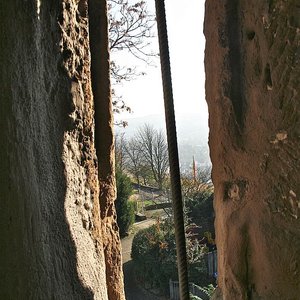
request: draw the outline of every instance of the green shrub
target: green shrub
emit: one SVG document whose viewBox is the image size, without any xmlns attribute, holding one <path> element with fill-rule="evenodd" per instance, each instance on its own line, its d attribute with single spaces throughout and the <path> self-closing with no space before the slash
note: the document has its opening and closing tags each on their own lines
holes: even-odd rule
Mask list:
<svg viewBox="0 0 300 300">
<path fill-rule="evenodd" d="M 212 191 L 208 190 L 202 190 L 204 191 L 199 191 L 193 195 L 189 198 L 185 199 L 185 206 L 187 211 L 187 215 L 191 222 L 194 223 L 201 228 L 201 236 L 204 236 L 205 231 L 211 232 L 214 238 L 215 233 L 214 228 L 214 216 L 213 199 L 213 195 Z"/>
<path fill-rule="evenodd" d="M 205 294 L 206 294 L 209 299 L 213 296 L 215 289 L 214 285 L 210 284 L 208 286 L 202 287 L 195 285 L 193 286 L 195 286 Z M 191 293 L 190 294 L 190 300 L 202 300 L 202 298 L 196 296 Z"/>
<path fill-rule="evenodd" d="M 123 237 L 127 234 L 130 227 L 134 222 L 135 215 L 134 210 L 134 203 L 129 201 L 128 200 L 131 195 L 133 191 L 130 178 L 125 174 L 118 170 L 117 170 L 116 174 L 117 194 L 116 205 L 117 217 L 117 221 L 119 228 L 120 236 Z"/>
<path fill-rule="evenodd" d="M 134 236 L 132 247 L 132 253 L 131 253 L 135 268 L 136 276 L 143 285 L 158 288 L 164 292 L 167 292 L 169 279 L 177 280 L 176 256 L 174 232 L 168 232 L 164 231 L 163 225 L 158 223 L 146 229 L 140 231 Z"/>
<path fill-rule="evenodd" d="M 177 281 L 178 279 L 176 260 L 176 251 L 174 227 L 171 221 L 167 221 L 162 223 L 158 223 L 146 229 L 139 231 L 133 239 L 132 250 L 131 254 L 135 268 L 136 276 L 142 284 L 150 286 L 152 288 L 158 288 L 167 295 L 168 292 L 169 280 Z M 207 270 L 205 262 L 202 256 L 198 254 L 197 259 L 189 260 L 189 275 L 192 282 L 203 285 L 207 283 Z M 188 243 L 189 247 L 191 248 L 195 245 L 192 243 Z M 189 259 L 189 251 L 196 251 L 193 249 L 187 249 Z"/>
</svg>

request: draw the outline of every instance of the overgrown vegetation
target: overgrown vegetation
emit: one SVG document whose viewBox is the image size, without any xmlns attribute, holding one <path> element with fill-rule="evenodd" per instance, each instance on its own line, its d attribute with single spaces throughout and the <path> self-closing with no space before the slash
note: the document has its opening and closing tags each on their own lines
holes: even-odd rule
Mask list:
<svg viewBox="0 0 300 300">
<path fill-rule="evenodd" d="M 196 177 L 183 176 L 182 184 L 185 203 L 185 216 L 187 252 L 189 267 L 189 276 L 190 282 L 200 286 L 207 286 L 210 282 L 207 275 L 207 268 L 204 256 L 214 245 L 214 223 L 213 200 L 213 189 L 209 179 L 209 175 L 205 176 L 201 173 Z M 170 278 L 173 282 L 178 280 L 177 274 L 176 259 L 175 232 L 172 217 L 172 213 L 166 220 L 158 220 L 156 225 L 138 232 L 134 238 L 132 248 L 132 258 L 134 262 L 136 275 L 142 284 L 149 288 L 158 288 L 167 295 Z"/>
<path fill-rule="evenodd" d="M 190 220 L 190 223 L 194 223 L 195 225 L 199 227 L 198 233 L 200 236 L 204 236 L 205 232 L 210 232 L 214 236 L 214 219 L 213 196 L 213 191 L 210 189 L 204 189 L 204 190 L 195 194 L 193 198 L 186 198 L 185 203 L 187 215 Z"/>
<path fill-rule="evenodd" d="M 170 278 L 176 279 L 176 255 L 174 235 L 174 231 L 167 227 L 167 224 L 158 223 L 148 228 L 140 231 L 135 235 L 132 246 L 132 258 L 134 262 L 136 275 L 141 284 L 149 288 L 159 288 L 164 291 L 166 291 L 168 286 L 168 282 Z"/>
<path fill-rule="evenodd" d="M 136 276 L 145 287 L 152 288 L 158 288 L 164 293 L 168 294 L 169 281 L 170 279 L 174 281 L 178 280 L 176 260 L 176 252 L 174 227 L 172 223 L 168 221 L 164 222 L 159 222 L 152 226 L 137 233 L 133 240 L 132 249 L 132 258 L 134 262 Z M 203 255 L 203 247 L 196 241 L 188 238 L 189 240 L 187 250 L 189 265 L 189 274 L 191 282 L 194 282 L 200 285 L 205 285 L 208 283 L 207 278 L 207 270 Z"/>
</svg>

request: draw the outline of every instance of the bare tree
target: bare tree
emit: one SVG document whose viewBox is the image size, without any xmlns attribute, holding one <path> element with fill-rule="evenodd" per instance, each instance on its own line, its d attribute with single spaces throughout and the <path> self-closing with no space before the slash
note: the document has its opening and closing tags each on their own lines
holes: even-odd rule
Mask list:
<svg viewBox="0 0 300 300">
<path fill-rule="evenodd" d="M 117 169 L 118 169 L 123 172 L 125 168 L 127 158 L 125 148 L 126 150 L 126 143 L 127 143 L 123 133 L 120 133 L 115 135 L 115 157 L 116 165 Z"/>
<path fill-rule="evenodd" d="M 156 174 L 157 180 L 157 182 L 160 188 L 162 188 L 163 183 L 167 174 L 168 168 L 169 170 L 168 150 L 167 143 L 165 137 L 165 136 L 161 130 L 155 132 L 154 147 L 154 169 Z"/>
<path fill-rule="evenodd" d="M 155 24 L 155 16 L 150 14 L 147 10 L 145 1 L 139 1 L 131 5 L 130 5 L 128 0 L 121 0 L 117 1 L 113 0 L 109 0 L 109 14 L 108 12 L 109 20 L 109 43 L 111 52 L 127 50 L 131 54 L 138 59 L 142 60 L 149 64 L 148 58 L 152 56 L 157 56 L 157 53 L 147 51 L 147 49 L 150 44 L 150 39 L 154 37 L 152 29 Z M 115 64 L 113 64 L 112 75 L 119 83 L 122 80 L 130 80 L 135 74 L 135 68 L 120 68 Z"/>
<path fill-rule="evenodd" d="M 149 166 L 145 160 L 144 159 L 141 165 L 140 172 L 140 176 L 143 180 L 143 184 L 146 186 L 147 184 L 148 186 L 151 181 L 153 176 L 152 175 L 151 167 Z"/>
<path fill-rule="evenodd" d="M 138 184 L 140 184 L 140 178 L 143 172 L 142 173 L 144 166 L 143 154 L 142 152 L 141 145 L 136 138 L 137 137 L 132 137 L 126 144 L 124 149 L 126 153 L 127 158 L 126 163 L 126 167 L 129 172 L 134 176 Z"/>
<path fill-rule="evenodd" d="M 139 139 L 139 136 L 135 136 L 128 140 L 125 137 L 125 133 L 120 133 L 115 135 L 115 152 L 116 166 L 118 170 L 131 174 L 135 178 L 137 183 L 140 184 L 142 179 L 143 184 L 146 185 L 153 180 L 153 176 L 152 169 L 148 162 L 145 158 L 142 149 L 142 144 Z"/>
<path fill-rule="evenodd" d="M 155 130 L 151 125 L 145 124 L 139 131 L 138 135 L 139 143 L 140 143 L 144 159 L 150 167 L 155 181 L 160 189 L 162 189 L 164 181 L 166 177 L 168 170 L 169 166 L 167 149 L 167 145 L 165 137 L 162 131 Z"/>
</svg>

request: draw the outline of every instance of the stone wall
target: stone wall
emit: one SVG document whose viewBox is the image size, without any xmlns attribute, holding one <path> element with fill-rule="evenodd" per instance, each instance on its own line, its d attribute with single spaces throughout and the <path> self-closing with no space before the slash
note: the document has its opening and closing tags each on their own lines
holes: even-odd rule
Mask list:
<svg viewBox="0 0 300 300">
<path fill-rule="evenodd" d="M 206 42 L 205 62 L 206 70 L 206 94 L 209 110 L 210 135 L 209 140 L 213 170 L 212 174 L 215 187 L 216 228 L 218 251 L 218 290 L 214 299 L 298 299 L 300 292 L 300 183 L 300 103 L 299 99 L 300 57 L 300 7 L 298 1 L 267 0 L 229 0 L 225 1 L 207 0 L 206 5 L 205 30 Z"/>
<path fill-rule="evenodd" d="M 94 107 L 91 87 L 87 0 L 35 1 L 31 0 L 23 1 L 0 1 L 0 21 L 1 25 L 0 38 L 0 84 L 1 88 L 0 135 L 0 299 L 109 299 L 106 280 L 106 269 L 103 244 L 99 199 L 98 169 L 94 141 Z M 119 293 L 123 298 L 123 286 L 120 284 Z M 118 228 L 114 227 L 116 237 Z"/>
</svg>

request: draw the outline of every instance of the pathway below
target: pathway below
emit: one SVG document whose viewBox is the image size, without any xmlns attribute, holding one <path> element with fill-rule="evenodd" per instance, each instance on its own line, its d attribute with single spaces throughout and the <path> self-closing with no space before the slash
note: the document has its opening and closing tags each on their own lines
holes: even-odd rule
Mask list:
<svg viewBox="0 0 300 300">
<path fill-rule="evenodd" d="M 126 300 L 162 300 L 166 298 L 164 298 L 153 295 L 141 288 L 140 288 L 135 279 L 133 268 L 133 263 L 130 256 L 132 243 L 134 235 L 135 234 L 131 234 L 125 238 L 121 240 L 122 244 L 122 252 L 123 264 L 124 280 L 125 288 Z M 137 232 L 142 229 L 147 228 L 156 223 L 155 219 L 147 219 L 147 220 L 134 224 L 134 232 Z"/>
</svg>

